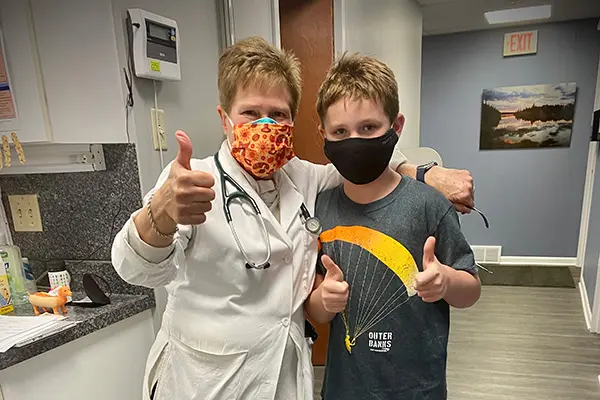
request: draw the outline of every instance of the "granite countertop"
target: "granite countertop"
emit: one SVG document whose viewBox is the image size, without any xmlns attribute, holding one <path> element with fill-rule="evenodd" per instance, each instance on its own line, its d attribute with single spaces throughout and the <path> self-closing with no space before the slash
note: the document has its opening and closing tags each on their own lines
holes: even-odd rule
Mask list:
<svg viewBox="0 0 600 400">
<path fill-rule="evenodd" d="M 154 307 L 156 303 L 152 294 L 112 294 L 111 299 L 111 304 L 95 308 L 76 307 L 67 305 L 68 317 L 73 320 L 81 321 L 75 325 L 54 334 L 22 347 L 13 347 L 4 353 L 0 353 L 0 371 L 36 356 L 125 319 Z M 85 297 L 85 293 L 75 292 L 72 298 L 78 300 Z"/>
</svg>

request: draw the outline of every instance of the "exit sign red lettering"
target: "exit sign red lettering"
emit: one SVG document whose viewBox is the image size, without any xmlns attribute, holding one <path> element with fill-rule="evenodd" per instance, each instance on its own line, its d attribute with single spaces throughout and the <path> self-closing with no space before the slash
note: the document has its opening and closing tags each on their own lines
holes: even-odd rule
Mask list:
<svg viewBox="0 0 600 400">
<path fill-rule="evenodd" d="M 532 31 L 516 32 L 505 34 L 504 39 L 504 57 L 537 53 L 538 30 Z"/>
</svg>

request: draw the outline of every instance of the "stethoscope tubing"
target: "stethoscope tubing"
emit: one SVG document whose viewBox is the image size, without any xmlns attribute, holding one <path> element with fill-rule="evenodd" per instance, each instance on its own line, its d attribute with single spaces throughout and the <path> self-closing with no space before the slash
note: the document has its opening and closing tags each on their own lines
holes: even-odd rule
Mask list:
<svg viewBox="0 0 600 400">
<path fill-rule="evenodd" d="M 214 157 L 216 167 L 219 173 L 221 184 L 221 188 L 223 203 L 223 211 L 226 219 L 238 248 L 246 260 L 246 268 L 251 269 L 266 269 L 270 267 L 271 250 L 270 241 L 267 229 L 256 201 L 246 192 L 242 186 L 231 177 L 228 173 L 224 171 L 219 159 L 218 152 Z M 255 263 L 251 261 L 243 246 L 233 223 L 230 208 L 231 202 L 235 200 L 239 200 L 248 202 L 260 221 L 262 231 L 267 247 L 267 257 L 262 263 Z M 309 211 L 303 201 L 301 204 L 301 214 L 305 228 L 311 233 L 316 235 L 320 234 L 322 227 L 319 219 L 311 216 Z M 231 193 L 228 193 L 226 186 L 227 181 L 237 190 Z"/>
</svg>

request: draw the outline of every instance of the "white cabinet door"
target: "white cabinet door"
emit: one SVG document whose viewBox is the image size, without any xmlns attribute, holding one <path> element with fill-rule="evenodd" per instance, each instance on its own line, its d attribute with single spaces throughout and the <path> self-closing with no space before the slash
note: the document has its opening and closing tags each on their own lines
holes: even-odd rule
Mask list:
<svg viewBox="0 0 600 400">
<path fill-rule="evenodd" d="M 2 1 L 0 5 L 0 46 L 3 50 L 4 68 L 0 73 L 0 135 L 6 135 L 10 137 L 10 132 L 16 132 L 21 142 L 46 142 L 52 139 L 48 122 L 44 99 L 43 86 L 35 49 L 35 40 L 31 24 L 28 1 Z"/>
<path fill-rule="evenodd" d="M 122 89 L 121 70 L 119 65 L 111 0 L 31 0 L 32 12 L 38 47 L 41 68 L 47 100 L 49 117 L 55 143 L 120 143 L 127 142 L 126 128 L 125 97 Z"/>
<path fill-rule="evenodd" d="M 74 399 L 97 400 L 137 400 L 142 399 L 143 378 L 147 356 L 154 339 L 151 310 L 141 313 L 30 359 L 0 372 L 0 385 L 3 392 L 4 400 L 65 400 Z"/>
</svg>

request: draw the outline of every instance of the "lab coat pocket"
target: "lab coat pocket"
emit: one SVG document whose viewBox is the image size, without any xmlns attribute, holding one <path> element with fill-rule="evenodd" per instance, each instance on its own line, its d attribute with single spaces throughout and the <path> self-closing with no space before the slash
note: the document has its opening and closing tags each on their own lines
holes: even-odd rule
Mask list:
<svg viewBox="0 0 600 400">
<path fill-rule="evenodd" d="M 247 355 L 245 351 L 225 353 L 225 354 L 213 352 L 191 347 L 175 338 L 171 337 L 169 348 L 169 367 L 165 374 L 165 378 L 169 383 L 171 396 L 176 393 L 178 398 L 189 400 L 216 400 L 235 399 L 239 398 L 242 374 L 241 370 Z"/>
</svg>

